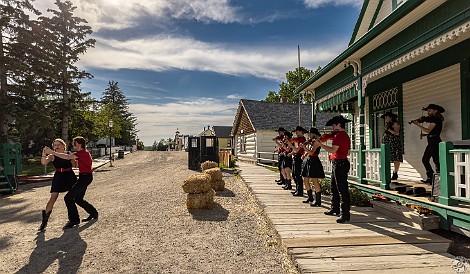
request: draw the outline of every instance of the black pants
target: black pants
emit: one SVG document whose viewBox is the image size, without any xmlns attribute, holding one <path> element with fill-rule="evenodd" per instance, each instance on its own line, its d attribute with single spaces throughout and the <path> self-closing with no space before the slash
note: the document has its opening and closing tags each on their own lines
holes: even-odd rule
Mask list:
<svg viewBox="0 0 470 274">
<path fill-rule="evenodd" d="M 304 193 L 303 192 L 303 182 L 301 174 L 302 170 L 302 162 L 301 155 L 299 154 L 294 154 L 293 163 L 293 170 L 292 172 L 294 181 L 296 185 L 296 192 Z"/>
<path fill-rule="evenodd" d="M 440 137 L 435 139 L 437 140 L 429 139 L 428 140 L 428 144 L 425 150 L 422 158 L 422 162 L 425 168 L 426 172 L 427 179 L 432 179 L 434 171 L 430 163 L 430 161 L 431 157 L 436 167 L 436 173 L 439 173 L 440 166 L 439 155 L 439 144 L 441 141 Z"/>
<path fill-rule="evenodd" d="M 284 180 L 284 178 L 282 174 L 282 169 L 283 169 L 282 167 L 285 156 L 286 157 L 283 153 L 278 155 L 278 169 L 280 173 L 280 180 Z"/>
<path fill-rule="evenodd" d="M 346 159 L 342 160 L 333 160 L 332 165 L 331 186 L 332 198 L 332 210 L 340 213 L 340 201 L 341 203 L 341 214 L 345 216 L 350 216 L 350 198 L 347 179 L 350 168 L 350 162 Z"/>
<path fill-rule="evenodd" d="M 68 212 L 68 217 L 70 222 L 79 222 L 80 220 L 76 204 L 83 208 L 87 213 L 93 216 L 97 216 L 98 212 L 91 204 L 84 200 L 84 198 L 88 185 L 93 181 L 93 175 L 90 173 L 81 173 L 77 181 L 65 196 L 64 198 L 65 202 Z"/>
</svg>

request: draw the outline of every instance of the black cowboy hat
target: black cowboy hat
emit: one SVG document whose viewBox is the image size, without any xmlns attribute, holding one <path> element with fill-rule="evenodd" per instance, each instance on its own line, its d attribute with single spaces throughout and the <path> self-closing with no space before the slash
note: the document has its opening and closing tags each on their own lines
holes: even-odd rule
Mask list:
<svg viewBox="0 0 470 274">
<path fill-rule="evenodd" d="M 291 132 L 287 131 L 286 130 L 285 134 L 288 138 L 292 138 L 293 134 Z"/>
<path fill-rule="evenodd" d="M 304 133 L 309 132 L 301 126 L 297 126 L 292 132 L 298 131 L 302 131 Z"/>
<path fill-rule="evenodd" d="M 325 126 L 330 126 L 334 124 L 343 123 L 351 122 L 351 120 L 347 119 L 343 116 L 341 115 L 337 115 L 339 116 L 335 116 L 328 121 Z"/>
<path fill-rule="evenodd" d="M 279 129 L 275 131 L 279 132 L 282 131 L 282 132 L 286 132 L 286 131 L 283 127 L 279 127 Z"/>
<path fill-rule="evenodd" d="M 413 187 L 413 188 L 406 191 L 406 195 L 408 195 L 416 197 L 422 197 L 429 196 L 428 192 L 427 191 L 424 187 Z"/>
<path fill-rule="evenodd" d="M 435 104 L 429 104 L 428 106 L 422 109 L 423 110 L 427 111 L 429 109 L 433 109 L 439 111 L 440 113 L 444 113 L 445 111 L 445 110 L 442 106 Z"/>
<path fill-rule="evenodd" d="M 317 128 L 311 127 L 309 131 L 307 132 L 312 133 L 318 136 L 322 136 L 321 135 Z"/>
<path fill-rule="evenodd" d="M 381 118 L 385 118 L 387 116 L 393 118 L 391 119 L 396 118 L 394 119 L 398 118 L 398 115 L 393 113 L 389 111 L 381 115 Z"/>
</svg>

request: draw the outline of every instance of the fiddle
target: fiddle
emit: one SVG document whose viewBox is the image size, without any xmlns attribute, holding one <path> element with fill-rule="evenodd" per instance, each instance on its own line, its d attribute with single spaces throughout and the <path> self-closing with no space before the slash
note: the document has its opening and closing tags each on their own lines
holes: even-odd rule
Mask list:
<svg viewBox="0 0 470 274">
<path fill-rule="evenodd" d="M 424 122 L 428 123 L 432 122 L 432 117 L 434 116 L 422 116 L 418 118 L 407 123 L 411 124 L 415 122 L 416 121 L 418 123 L 424 123 Z M 442 114 L 441 113 L 437 113 L 436 116 L 437 117 L 442 121 L 444 121 L 444 118 Z"/>
<path fill-rule="evenodd" d="M 320 142 L 325 142 L 329 140 L 332 140 L 339 131 L 333 131 L 331 132 L 322 134 L 319 139 Z"/>
</svg>

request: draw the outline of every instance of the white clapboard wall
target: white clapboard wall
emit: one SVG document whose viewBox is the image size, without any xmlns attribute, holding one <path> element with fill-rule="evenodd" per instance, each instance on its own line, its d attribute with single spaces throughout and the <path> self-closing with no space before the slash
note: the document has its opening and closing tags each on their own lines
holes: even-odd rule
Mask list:
<svg viewBox="0 0 470 274">
<path fill-rule="evenodd" d="M 251 133 L 253 134 L 248 134 L 243 136 L 237 135 L 236 142 L 237 158 L 242 161 L 246 161 L 251 162 L 256 161 L 256 144 L 257 134 L 255 133 Z M 243 141 L 245 144 L 245 148 L 246 148 L 244 152 L 241 151 Z"/>
<path fill-rule="evenodd" d="M 461 140 L 462 136 L 461 119 L 461 94 L 460 71 L 460 63 L 446 68 L 410 81 L 403 84 L 403 119 L 404 123 L 403 127 L 404 135 L 405 162 L 400 169 L 400 177 L 410 177 L 410 179 L 419 179 L 425 176 L 425 171 L 421 159 L 427 143 L 426 137 L 420 140 L 420 129 L 414 125 L 409 125 L 408 122 L 412 120 L 428 114 L 421 109 L 429 104 L 434 103 L 443 106 L 446 111 L 442 114 L 445 118 L 441 137 L 444 141 L 449 140 Z M 424 127 L 428 126 L 425 122 Z"/>
</svg>

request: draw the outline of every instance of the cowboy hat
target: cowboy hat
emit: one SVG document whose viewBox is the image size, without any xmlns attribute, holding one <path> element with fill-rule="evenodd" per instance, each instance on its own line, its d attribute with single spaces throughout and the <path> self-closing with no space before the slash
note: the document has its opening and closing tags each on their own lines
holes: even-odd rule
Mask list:
<svg viewBox="0 0 470 274">
<path fill-rule="evenodd" d="M 325 126 L 330 126 L 334 124 L 343 123 L 351 122 L 351 120 L 347 119 L 343 116 L 341 115 L 337 115 L 339 116 L 335 116 L 328 121 Z"/>
<path fill-rule="evenodd" d="M 322 136 L 321 135 L 317 128 L 311 127 L 308 132 L 311 133 L 312 133 L 318 136 Z"/>
<path fill-rule="evenodd" d="M 286 131 L 283 127 L 279 127 L 279 129 L 275 131 L 280 132 L 283 131 L 281 132 L 286 132 Z"/>
<path fill-rule="evenodd" d="M 293 131 L 293 132 L 298 131 L 302 131 L 304 133 L 309 132 L 301 126 L 297 126 Z"/>
<path fill-rule="evenodd" d="M 429 104 L 428 106 L 422 109 L 423 110 L 427 111 L 429 109 L 433 109 L 439 111 L 440 113 L 444 113 L 445 111 L 445 110 L 442 106 L 435 104 Z"/>
<path fill-rule="evenodd" d="M 393 113 L 389 111 L 381 115 L 381 118 L 385 118 L 387 116 L 393 119 L 394 117 L 395 119 L 398 118 L 398 115 Z"/>
</svg>

